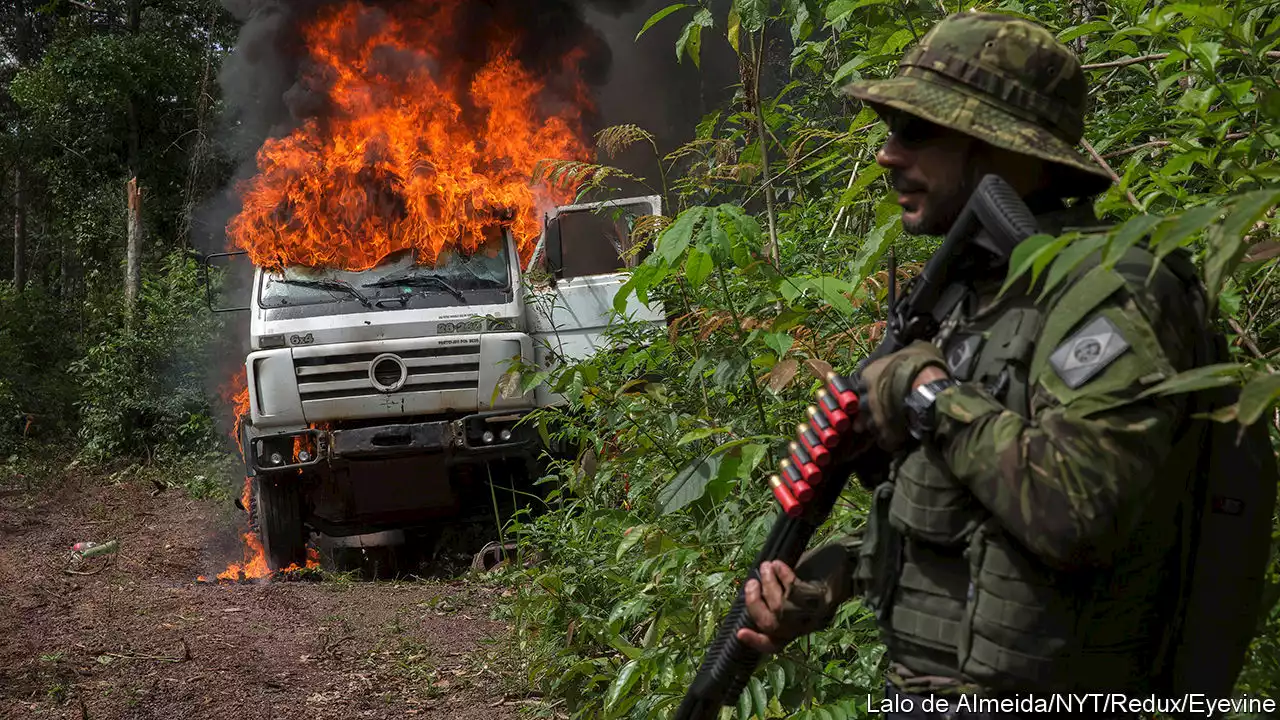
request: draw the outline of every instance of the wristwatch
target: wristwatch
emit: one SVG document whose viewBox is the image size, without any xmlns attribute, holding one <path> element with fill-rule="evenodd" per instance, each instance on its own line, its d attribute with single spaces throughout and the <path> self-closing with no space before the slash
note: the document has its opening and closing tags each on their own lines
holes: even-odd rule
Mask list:
<svg viewBox="0 0 1280 720">
<path fill-rule="evenodd" d="M 923 384 L 908 394 L 904 401 L 909 433 L 918 440 L 922 439 L 927 435 L 931 435 L 936 429 L 936 417 L 935 405 L 936 397 L 944 390 L 959 383 L 948 377 Z"/>
</svg>

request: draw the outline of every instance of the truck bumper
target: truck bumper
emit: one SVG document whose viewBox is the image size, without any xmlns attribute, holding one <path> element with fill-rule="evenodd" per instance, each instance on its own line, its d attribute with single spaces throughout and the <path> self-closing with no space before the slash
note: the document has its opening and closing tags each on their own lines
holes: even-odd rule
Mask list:
<svg viewBox="0 0 1280 720">
<path fill-rule="evenodd" d="M 247 447 L 251 467 L 258 473 L 272 473 L 315 465 L 322 460 L 395 458 L 418 455 L 479 458 L 507 456 L 527 450 L 535 445 L 538 436 L 532 427 L 517 426 L 517 422 L 526 415 L 527 411 L 478 413 L 455 420 L 392 424 L 368 427 L 328 430 L 309 430 L 254 438 Z"/>
</svg>

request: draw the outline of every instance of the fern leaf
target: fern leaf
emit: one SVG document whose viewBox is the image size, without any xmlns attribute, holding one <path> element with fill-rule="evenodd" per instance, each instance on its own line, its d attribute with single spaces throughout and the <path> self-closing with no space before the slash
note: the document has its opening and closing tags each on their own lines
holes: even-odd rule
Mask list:
<svg viewBox="0 0 1280 720">
<path fill-rule="evenodd" d="M 635 143 L 644 141 L 656 146 L 653 136 L 641 128 L 633 124 L 624 124 L 609 127 L 602 130 L 596 134 L 597 145 L 611 158 L 615 157 L 620 153 Z"/>
</svg>

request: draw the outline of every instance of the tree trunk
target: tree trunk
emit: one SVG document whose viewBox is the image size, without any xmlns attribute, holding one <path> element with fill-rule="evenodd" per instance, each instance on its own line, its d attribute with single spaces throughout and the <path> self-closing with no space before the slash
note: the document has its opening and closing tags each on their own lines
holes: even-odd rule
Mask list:
<svg viewBox="0 0 1280 720">
<path fill-rule="evenodd" d="M 762 30 L 759 47 L 756 46 L 754 35 L 747 33 L 752 54 L 750 60 L 744 60 L 740 71 L 744 80 L 744 90 L 749 108 L 754 111 L 756 117 L 757 133 L 760 141 L 763 189 L 765 199 L 769 238 L 765 251 L 774 267 L 778 267 L 779 261 L 775 214 L 775 206 L 768 150 L 768 133 L 759 94 L 760 80 L 765 49 L 765 38 Z"/>
<path fill-rule="evenodd" d="M 27 280 L 27 209 L 26 176 L 20 159 L 14 165 L 13 180 L 14 184 L 13 193 L 14 206 L 13 281 L 18 292 L 22 292 Z M 25 1 L 19 0 L 15 4 L 16 18 L 15 53 L 19 68 L 26 68 L 31 63 L 31 19 L 28 14 Z"/>
<path fill-rule="evenodd" d="M 27 214 L 25 185 L 26 181 L 25 174 L 20 165 L 15 168 L 13 176 L 14 186 L 14 208 L 13 281 L 17 290 L 21 292 L 25 286 L 27 278 L 27 268 L 26 264 L 27 250 Z"/>
<path fill-rule="evenodd" d="M 1098 13 L 1097 3 L 1093 0 L 1072 0 L 1072 19 L 1075 24 L 1080 25 L 1091 21 Z M 1087 48 L 1087 36 L 1080 36 L 1070 44 L 1078 55 L 1083 55 Z"/>
<path fill-rule="evenodd" d="M 135 312 L 140 283 L 142 246 L 144 241 L 141 203 L 143 192 L 139 186 L 140 164 L 140 133 L 137 100 L 131 92 L 127 106 L 128 140 L 128 180 L 126 184 L 127 200 L 127 231 L 125 297 L 125 315 L 127 323 L 131 323 Z M 136 34 L 140 28 L 141 0 L 130 0 L 128 8 L 128 26 L 130 32 Z"/>
<path fill-rule="evenodd" d="M 138 185 L 136 177 L 131 177 L 126 186 L 128 214 L 127 221 L 127 247 L 125 295 L 126 317 L 131 320 L 135 309 L 140 282 L 140 260 L 143 230 L 141 204 L 142 192 Z"/>
<path fill-rule="evenodd" d="M 190 150 L 187 174 L 184 190 L 184 210 L 179 234 L 181 241 L 191 245 L 192 226 L 200 191 L 200 182 L 208 154 L 209 145 L 206 130 L 206 119 L 212 102 L 210 87 L 212 81 L 214 44 L 212 31 L 210 32 L 204 58 L 204 68 L 199 86 L 196 107 L 196 125 L 193 142 Z M 212 28 L 215 18 L 211 14 L 208 24 Z"/>
</svg>

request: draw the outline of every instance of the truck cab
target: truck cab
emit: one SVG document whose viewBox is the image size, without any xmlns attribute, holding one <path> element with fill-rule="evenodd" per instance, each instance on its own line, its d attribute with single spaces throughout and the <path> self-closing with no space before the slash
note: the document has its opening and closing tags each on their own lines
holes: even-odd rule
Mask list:
<svg viewBox="0 0 1280 720">
<path fill-rule="evenodd" d="M 495 222 L 472 250 L 447 250 L 425 263 L 411 249 L 389 255 L 370 268 L 354 271 L 299 267 L 255 268 L 250 301 L 250 351 L 245 362 L 250 407 L 240 422 L 240 444 L 253 494 L 251 504 L 268 564 L 273 570 L 303 564 L 310 532 L 342 539 L 450 520 L 488 508 L 488 479 L 497 465 L 505 474 L 531 471 L 545 451 L 537 431 L 519 421 L 535 408 L 564 401 L 544 386 L 521 391 L 520 370 L 580 359 L 608 346 L 604 333 L 614 313 L 612 300 L 639 256 L 628 248 L 636 220 L 663 212 L 657 196 L 560 207 L 547 213 L 542 237 L 524 268 L 508 226 Z M 625 312 L 631 319 L 662 326 L 666 314 L 656 302 L 645 306 L 633 297 Z"/>
</svg>

